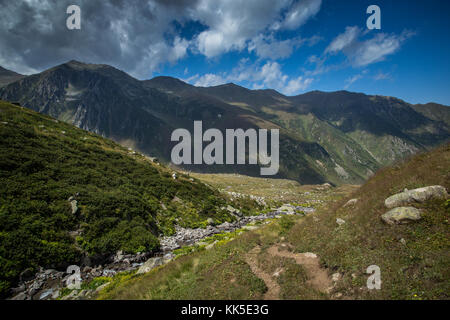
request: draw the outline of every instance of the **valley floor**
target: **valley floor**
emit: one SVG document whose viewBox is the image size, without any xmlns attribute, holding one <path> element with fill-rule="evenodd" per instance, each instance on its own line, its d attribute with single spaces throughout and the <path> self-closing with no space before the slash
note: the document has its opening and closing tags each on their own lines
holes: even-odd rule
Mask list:
<svg viewBox="0 0 450 320">
<path fill-rule="evenodd" d="M 187 255 L 182 255 L 165 265 L 154 269 L 145 275 L 123 274 L 116 276 L 106 288 L 96 297 L 102 299 L 283 299 L 323 299 L 341 297 L 332 293 L 336 284 L 330 270 L 322 266 L 319 257 L 312 252 L 294 253 L 292 243 L 286 239 L 293 226 L 300 223 L 307 218 L 315 218 L 318 213 L 311 213 L 306 216 L 285 215 L 276 219 L 270 219 L 235 233 L 221 241 L 215 241 L 213 246 L 206 247 L 186 251 Z M 233 195 L 251 195 L 262 198 L 268 202 L 288 201 L 293 204 L 314 207 L 320 210 L 356 190 L 359 186 L 346 186 L 335 188 L 328 185 L 320 185 L 302 186 L 293 181 L 255 178 L 238 175 L 214 175 L 190 174 Z"/>
</svg>

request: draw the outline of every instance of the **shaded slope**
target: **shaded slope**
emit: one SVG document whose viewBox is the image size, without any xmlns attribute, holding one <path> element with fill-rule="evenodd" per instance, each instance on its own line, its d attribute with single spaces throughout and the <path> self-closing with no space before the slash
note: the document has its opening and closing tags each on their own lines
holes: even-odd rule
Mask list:
<svg viewBox="0 0 450 320">
<path fill-rule="evenodd" d="M 21 79 L 21 78 L 25 77 L 25 76 L 12 71 L 6 69 L 0 66 L 0 87 L 2 87 Z"/>
</svg>

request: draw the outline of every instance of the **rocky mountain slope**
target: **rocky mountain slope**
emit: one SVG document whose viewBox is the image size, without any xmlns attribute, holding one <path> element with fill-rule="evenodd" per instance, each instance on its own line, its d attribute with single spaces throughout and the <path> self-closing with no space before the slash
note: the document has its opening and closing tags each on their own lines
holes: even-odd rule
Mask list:
<svg viewBox="0 0 450 320">
<path fill-rule="evenodd" d="M 21 79 L 21 78 L 25 77 L 25 76 L 9 70 L 5 69 L 0 66 L 0 87 L 2 87 Z"/>
<path fill-rule="evenodd" d="M 121 71 L 107 65 L 93 65 L 72 61 L 37 74 L 27 77 L 0 89 L 0 98 L 10 101 L 18 101 L 25 106 L 112 139 L 127 147 L 132 147 L 148 155 L 159 157 L 162 161 L 169 162 L 171 150 L 175 143 L 170 142 L 171 132 L 176 128 L 187 128 L 192 132 L 193 120 L 202 120 L 204 129 L 212 127 L 224 130 L 228 128 L 280 128 L 280 170 L 277 177 L 293 179 L 305 184 L 330 182 L 335 184 L 350 183 L 361 183 L 381 167 L 416 153 L 446 142 L 450 139 L 449 114 L 447 106 L 433 104 L 414 106 L 395 98 L 366 95 L 342 91 L 328 93 L 316 91 L 293 97 L 287 97 L 273 90 L 251 90 L 232 84 L 206 88 L 196 87 L 170 77 L 159 77 L 145 81 L 139 81 Z M 200 172 L 241 173 L 254 176 L 259 175 L 259 167 L 248 165 L 230 166 L 212 165 L 184 166 L 188 170 Z"/>
</svg>

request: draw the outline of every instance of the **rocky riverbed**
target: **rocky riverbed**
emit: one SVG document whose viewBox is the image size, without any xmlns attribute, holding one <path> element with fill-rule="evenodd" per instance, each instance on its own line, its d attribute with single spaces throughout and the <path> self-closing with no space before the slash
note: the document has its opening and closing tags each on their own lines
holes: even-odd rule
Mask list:
<svg viewBox="0 0 450 320">
<path fill-rule="evenodd" d="M 266 213 L 254 216 L 243 216 L 239 211 L 230 209 L 236 217 L 236 221 L 230 223 L 226 222 L 219 225 L 211 225 L 203 229 L 193 229 L 177 227 L 174 235 L 160 238 L 161 252 L 153 253 L 125 254 L 120 251 L 106 259 L 104 264 L 93 266 L 88 262 L 77 271 L 79 277 L 82 282 L 88 282 L 95 278 L 102 277 L 113 277 L 117 272 L 130 271 L 138 269 L 138 272 L 147 272 L 153 268 L 168 262 L 174 257 L 173 251 L 184 246 L 194 245 L 202 240 L 215 234 L 234 231 L 254 222 L 262 221 L 273 218 L 278 218 L 284 215 L 302 215 L 314 212 L 313 208 L 295 206 L 287 204 Z M 57 299 L 60 297 L 62 289 L 67 287 L 68 279 L 75 277 L 66 270 L 41 269 L 35 274 L 27 270 L 21 274 L 21 278 L 18 287 L 12 289 L 11 299 L 18 300 L 42 300 Z M 93 289 L 86 289 L 84 290 L 76 290 L 62 299 L 87 299 L 96 291 Z"/>
</svg>

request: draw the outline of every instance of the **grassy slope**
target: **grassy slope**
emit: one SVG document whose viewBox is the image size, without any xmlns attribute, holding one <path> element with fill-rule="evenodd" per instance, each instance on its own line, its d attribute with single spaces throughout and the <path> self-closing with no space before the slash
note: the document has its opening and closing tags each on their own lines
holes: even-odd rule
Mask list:
<svg viewBox="0 0 450 320">
<path fill-rule="evenodd" d="M 448 299 L 450 290 L 449 210 L 448 201 L 432 201 L 416 206 L 425 210 L 422 221 L 400 226 L 388 226 L 381 221 L 380 216 L 385 212 L 384 199 L 404 189 L 439 184 L 450 189 L 450 144 L 428 153 L 418 155 L 406 162 L 380 171 L 355 193 L 336 201 L 331 201 L 328 207 L 304 218 L 287 217 L 256 230 L 245 233 L 234 240 L 206 251 L 202 250 L 180 257 L 167 265 L 140 276 L 130 274 L 118 277 L 99 295 L 100 299 L 262 299 L 267 289 L 261 279 L 255 276 L 246 262 L 245 255 L 256 246 L 262 247 L 258 257 L 259 266 L 270 275 L 281 268 L 285 271 L 276 280 L 280 287 L 280 299 L 326 299 L 339 292 L 348 299 Z M 331 274 L 339 271 L 344 276 L 329 295 L 317 291 L 307 285 L 308 276 L 303 267 L 294 263 L 292 259 L 280 258 L 275 259 L 268 254 L 267 250 L 271 245 L 288 241 L 295 252 L 314 252 L 320 257 L 322 266 Z M 367 267 L 374 264 L 381 268 L 382 289 L 370 291 L 366 289 Z M 355 207 L 341 208 L 346 201 L 355 197 L 360 199 Z M 347 222 L 340 227 L 336 223 L 337 216 Z M 405 239 L 406 245 L 401 243 L 399 239 Z"/>
<path fill-rule="evenodd" d="M 207 218 L 212 217 L 217 223 L 235 219 L 219 207 L 226 205 L 227 201 L 219 192 L 198 181 L 181 174 L 175 182 L 171 177 L 172 171 L 162 166 L 156 165 L 140 154 L 133 154 L 114 142 L 35 112 L 0 101 L 0 294 L 4 294 L 23 269 L 39 267 L 60 267 L 79 261 L 81 255 L 86 253 L 93 257 L 105 256 L 121 249 L 127 252 L 149 251 L 157 249 L 159 244 L 156 237 L 161 233 L 168 234 L 174 231 L 175 223 L 187 227 L 201 227 L 207 225 Z M 74 215 L 71 211 L 71 205 L 67 199 L 74 195 L 80 210 Z M 252 203 L 243 201 L 234 205 L 242 208 L 246 212 L 252 209 Z M 79 231 L 77 236 L 69 233 Z M 180 200 L 174 201 L 175 196 Z"/>
</svg>

